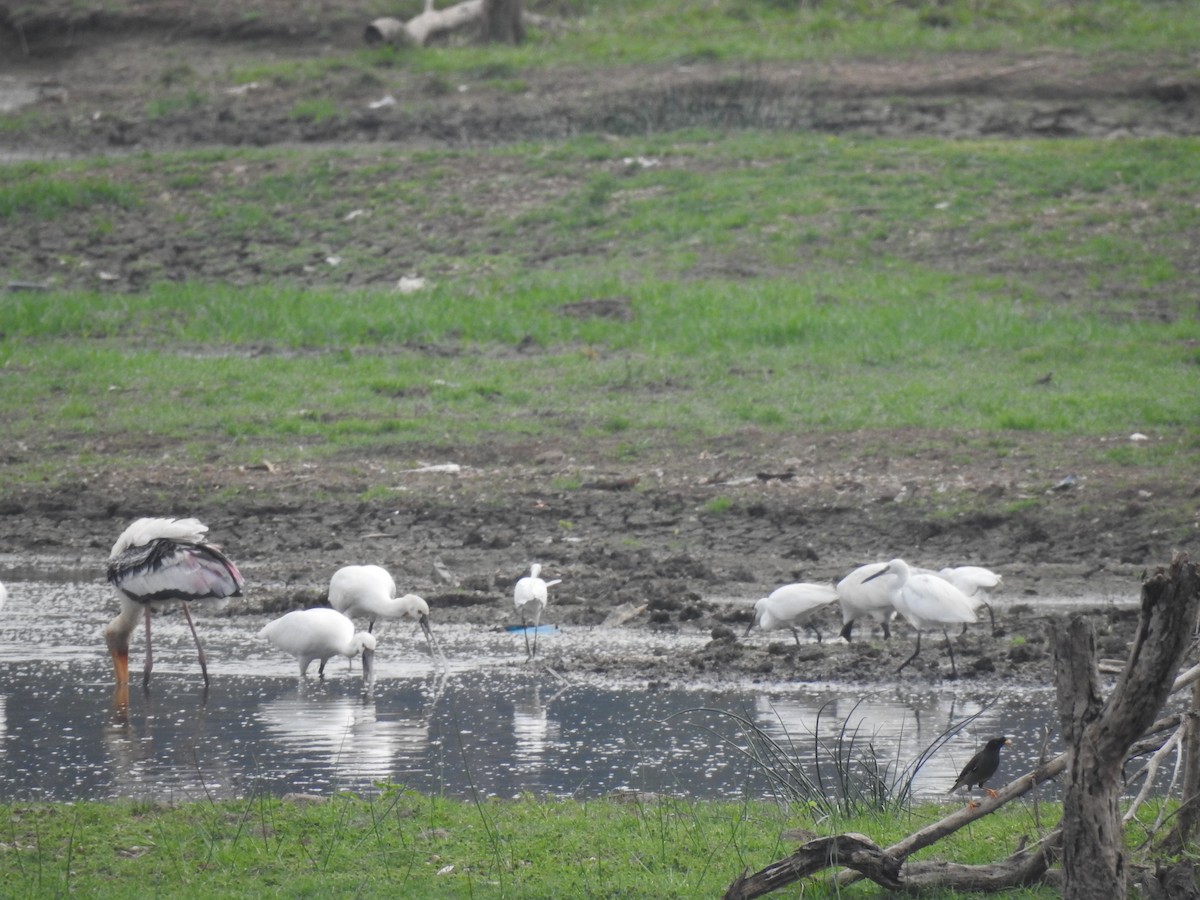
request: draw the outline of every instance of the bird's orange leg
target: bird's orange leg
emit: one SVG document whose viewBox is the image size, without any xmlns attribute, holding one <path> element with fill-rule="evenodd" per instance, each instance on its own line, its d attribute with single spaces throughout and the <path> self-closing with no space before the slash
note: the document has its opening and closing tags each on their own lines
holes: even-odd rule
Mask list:
<svg viewBox="0 0 1200 900">
<path fill-rule="evenodd" d="M 995 799 L 998 795 L 996 790 L 988 788 L 984 788 L 989 797 Z"/>
</svg>

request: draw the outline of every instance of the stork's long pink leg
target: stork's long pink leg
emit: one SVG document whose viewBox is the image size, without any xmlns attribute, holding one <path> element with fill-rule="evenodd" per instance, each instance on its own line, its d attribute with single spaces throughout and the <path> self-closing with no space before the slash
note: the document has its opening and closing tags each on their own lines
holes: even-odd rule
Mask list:
<svg viewBox="0 0 1200 900">
<path fill-rule="evenodd" d="M 151 634 L 151 610 L 148 603 L 145 607 L 145 620 L 146 646 L 143 683 L 143 688 L 148 688 L 153 666 L 152 657 Z"/>
<path fill-rule="evenodd" d="M 210 683 L 206 665 L 206 655 L 193 623 L 187 603 L 181 603 L 181 605 L 186 619 L 196 644 L 198 651 L 198 658 L 206 688 Z"/>
</svg>

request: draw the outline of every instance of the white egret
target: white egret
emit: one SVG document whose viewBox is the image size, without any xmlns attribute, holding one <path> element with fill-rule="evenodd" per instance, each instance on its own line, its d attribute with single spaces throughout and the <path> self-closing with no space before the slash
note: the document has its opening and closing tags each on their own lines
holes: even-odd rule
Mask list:
<svg viewBox="0 0 1200 900">
<path fill-rule="evenodd" d="M 146 651 L 143 685 L 148 685 L 152 669 L 151 626 L 151 606 L 160 602 L 179 601 L 197 647 L 199 662 L 206 687 L 209 683 L 205 654 L 191 617 L 188 604 L 193 601 L 222 599 L 240 595 L 244 580 L 233 562 L 205 538 L 208 528 L 196 519 L 140 518 L 125 529 L 111 549 L 106 576 L 117 592 L 121 612 L 103 629 L 119 686 L 128 684 L 129 639 L 140 617 L 145 617 Z"/>
<path fill-rule="evenodd" d="M 938 575 L 923 572 L 913 573 L 903 559 L 892 559 L 883 569 L 867 578 L 867 582 L 886 576 L 895 576 L 896 584 L 892 591 L 892 602 L 895 608 L 918 632 L 915 652 L 896 671 L 901 671 L 919 655 L 922 629 L 937 628 L 942 630 L 946 638 L 952 669 L 952 677 L 958 677 L 951 644 L 946 628 L 949 624 L 977 622 L 977 617 L 971 602 L 959 589 Z"/>
<path fill-rule="evenodd" d="M 516 582 L 514 589 L 514 605 L 522 620 L 522 629 L 525 639 L 528 657 L 532 658 L 537 652 L 537 633 L 541 615 L 548 601 L 548 587 L 560 583 L 562 579 L 555 579 L 547 582 L 540 577 L 541 565 L 536 563 L 531 565 L 530 575 L 523 577 Z M 528 632 L 528 622 L 531 618 L 533 622 L 534 636 L 531 650 Z"/>
<path fill-rule="evenodd" d="M 429 620 L 429 607 L 425 600 L 416 594 L 408 594 L 398 597 L 395 581 L 387 570 L 377 565 L 350 565 L 337 570 L 331 578 L 328 596 L 331 607 L 349 617 L 362 614 L 368 617 L 368 632 L 372 634 L 375 621 L 380 618 L 416 620 L 430 646 L 431 654 L 435 654 L 435 643 Z"/>
<path fill-rule="evenodd" d="M 993 637 L 995 634 L 995 623 L 994 612 L 989 601 L 991 594 L 1002 585 L 1002 576 L 984 567 L 976 566 L 943 567 L 936 574 L 951 583 L 968 597 L 976 611 L 982 606 L 986 608 L 991 622 Z"/>
<path fill-rule="evenodd" d="M 756 624 L 763 632 L 786 627 L 790 629 L 798 646 L 800 645 L 797 626 L 805 625 L 816 634 L 819 643 L 822 639 L 821 633 L 810 621 L 820 610 L 837 600 L 838 594 L 834 586 L 802 582 L 784 585 L 776 589 L 768 596 L 757 601 L 754 606 L 754 616 L 746 631 L 747 636 Z"/>
<path fill-rule="evenodd" d="M 361 652 L 364 686 L 371 686 L 374 671 L 373 658 L 377 645 L 376 638 L 368 632 L 356 632 L 354 624 L 348 617 L 336 610 L 324 607 L 315 607 L 310 609 L 294 610 L 269 623 L 258 632 L 258 636 L 265 639 L 278 649 L 298 657 L 300 678 L 304 678 L 313 659 L 320 660 L 319 675 L 323 679 L 325 664 L 332 656 L 340 655 L 352 658 Z"/>
<path fill-rule="evenodd" d="M 848 643 L 851 639 L 854 623 L 860 619 L 866 618 L 879 623 L 885 639 L 890 638 L 890 623 L 897 613 L 891 598 L 897 580 L 894 574 L 873 582 L 871 581 L 886 570 L 887 562 L 865 564 L 855 569 L 837 583 L 836 589 L 844 623 L 840 634 Z"/>
</svg>

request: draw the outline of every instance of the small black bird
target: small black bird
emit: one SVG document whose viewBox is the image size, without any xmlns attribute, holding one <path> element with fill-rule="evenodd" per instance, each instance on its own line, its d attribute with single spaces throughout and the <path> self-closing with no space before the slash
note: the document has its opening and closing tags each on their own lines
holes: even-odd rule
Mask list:
<svg viewBox="0 0 1200 900">
<path fill-rule="evenodd" d="M 996 737 L 987 741 L 983 749 L 976 753 L 965 766 L 952 787 L 947 793 L 952 793 L 961 787 L 965 787 L 969 790 L 973 786 L 984 787 L 985 782 L 995 774 L 999 764 L 1001 747 L 1009 743 L 1009 739 L 1005 737 Z M 989 796 L 996 797 L 996 792 L 989 788 L 984 788 Z"/>
</svg>

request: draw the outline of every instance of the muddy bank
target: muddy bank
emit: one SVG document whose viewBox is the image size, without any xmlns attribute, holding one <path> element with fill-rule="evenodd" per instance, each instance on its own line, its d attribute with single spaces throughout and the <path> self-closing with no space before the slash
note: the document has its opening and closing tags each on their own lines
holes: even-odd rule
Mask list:
<svg viewBox="0 0 1200 900">
<path fill-rule="evenodd" d="M 546 621 L 565 627 L 587 627 L 626 617 L 623 628 L 700 631 L 712 639 L 702 651 L 683 658 L 615 659 L 604 650 L 562 657 L 548 641 L 547 662 L 565 674 L 585 671 L 672 682 L 727 672 L 766 680 L 873 681 L 889 675 L 912 651 L 913 632 L 901 625 L 886 643 L 876 635 L 849 645 L 837 638 L 841 618 L 834 607 L 818 623 L 827 640 L 797 647 L 788 631 L 744 636 L 753 601 L 785 582 L 832 580 L 864 562 L 902 556 L 920 565 L 983 564 L 1004 575 L 995 635 L 985 623 L 972 627 L 954 643 L 960 678 L 1037 683 L 1049 680 L 1048 601 L 1087 598 L 1100 632 L 1102 655 L 1121 657 L 1137 615 L 1117 605 L 1137 601 L 1142 570 L 1168 562 L 1180 526 L 1146 500 L 1137 507 L 1095 470 L 1066 492 L 1044 483 L 1004 482 L 1002 466 L 981 463 L 974 488 L 949 498 L 937 488 L 946 474 L 937 460 L 910 459 L 907 477 L 864 469 L 844 471 L 857 436 L 848 434 L 830 442 L 804 472 L 781 478 L 788 461 L 763 451 L 683 460 L 663 453 L 655 467 L 605 470 L 579 490 L 554 490 L 547 487 L 573 470 L 562 460 L 531 464 L 497 461 L 466 466 L 457 473 L 406 474 L 383 464 L 370 476 L 360 466 L 230 471 L 218 467 L 81 478 L 55 488 L 23 487 L 7 492 L 0 524 L 8 579 L 59 570 L 64 577 L 100 579 L 111 542 L 132 518 L 143 515 L 198 515 L 243 569 L 249 586 L 246 603 L 229 611 L 281 610 L 323 602 L 330 574 L 343 564 L 373 562 L 390 568 L 402 591 L 419 593 L 429 601 L 435 622 L 460 622 L 491 630 L 515 623 L 511 587 L 537 560 L 545 577 L 563 579 L 553 590 Z M 941 634 L 931 634 L 904 678 L 938 680 L 950 674 Z M 381 483 L 402 488 L 393 498 L 373 503 L 359 498 Z M 1170 486 L 1145 483 L 1140 493 L 1173 504 Z M 970 501 L 973 511 L 947 512 Z"/>
<path fill-rule="evenodd" d="M 1102 70 L 1068 54 L 948 54 L 905 60 L 836 60 L 806 63 L 726 64 L 702 58 L 606 69 L 602 74 L 580 69 L 487 70 L 457 77 L 457 81 L 399 66 L 328 65 L 300 78 L 288 67 L 342 57 L 363 48 L 361 20 L 348 8 L 315 23 L 297 16 L 290 5 L 278 16 L 246 17 L 209 10 L 172 19 L 170 8 L 151 16 L 28 22 L 23 32 L 0 27 L 0 109 L 24 109 L 20 125 L 0 133 L 0 153 L 11 155 L 89 154 L 218 146 L 379 142 L 394 146 L 474 146 L 591 134 L 626 136 L 690 128 L 795 130 L 900 137 L 979 138 L 1180 136 L 1200 134 L 1200 81 L 1191 69 L 1169 60 L 1111 59 Z M 316 96 L 327 103 L 321 110 L 303 111 Z"/>
</svg>

